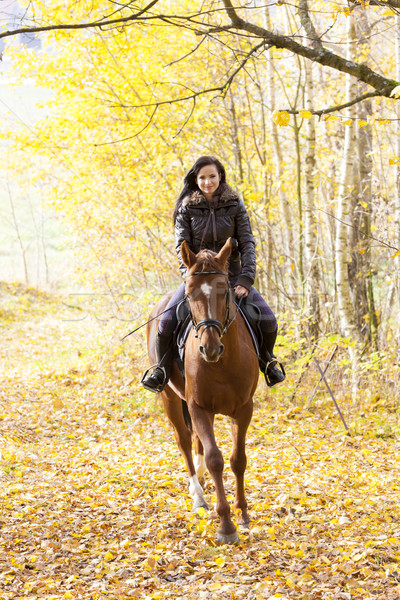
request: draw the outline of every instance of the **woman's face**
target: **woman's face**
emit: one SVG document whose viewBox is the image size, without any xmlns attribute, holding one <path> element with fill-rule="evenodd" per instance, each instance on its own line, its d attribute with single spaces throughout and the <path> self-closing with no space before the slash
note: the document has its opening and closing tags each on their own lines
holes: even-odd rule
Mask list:
<svg viewBox="0 0 400 600">
<path fill-rule="evenodd" d="M 196 182 L 199 188 L 206 198 L 206 199 L 210 200 L 215 192 L 218 188 L 220 183 L 221 177 L 216 166 L 212 164 L 205 166 L 201 168 L 197 176 Z"/>
</svg>

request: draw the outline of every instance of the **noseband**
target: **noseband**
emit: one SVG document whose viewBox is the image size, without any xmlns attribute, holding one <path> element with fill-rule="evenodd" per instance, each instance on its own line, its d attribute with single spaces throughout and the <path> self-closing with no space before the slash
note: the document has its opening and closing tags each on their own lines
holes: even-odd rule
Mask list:
<svg viewBox="0 0 400 600">
<path fill-rule="evenodd" d="M 229 319 L 229 310 L 231 295 L 231 291 L 228 283 L 226 293 L 226 310 L 224 323 L 216 319 L 207 318 L 197 322 L 194 318 L 189 305 L 189 310 L 191 315 L 193 326 L 196 332 L 196 337 L 201 337 L 206 329 L 210 327 L 216 328 L 221 339 L 233 321 L 234 321 L 236 314 L 233 319 Z M 210 270 L 206 271 L 196 271 L 189 276 L 220 274 L 228 277 L 227 272 L 216 270 Z"/>
</svg>

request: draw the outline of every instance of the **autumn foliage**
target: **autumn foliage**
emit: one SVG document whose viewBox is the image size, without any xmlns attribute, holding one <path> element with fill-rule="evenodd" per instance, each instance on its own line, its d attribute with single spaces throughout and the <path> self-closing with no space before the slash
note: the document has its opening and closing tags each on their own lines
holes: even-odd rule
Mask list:
<svg viewBox="0 0 400 600">
<path fill-rule="evenodd" d="M 399 126 L 400 34 L 397 2 L 339 2 L 335 1 L 255 3 L 240 10 L 243 18 L 315 50 L 318 41 L 298 11 L 305 6 L 324 44 L 354 64 L 365 64 L 393 83 L 390 94 L 373 96 L 365 81 L 248 36 L 243 30 L 232 30 L 218 2 L 164 2 L 157 3 L 172 18 L 66 32 L 55 29 L 41 36 L 41 52 L 9 45 L 3 55 L 12 62 L 15 83 L 29 80 L 48 92 L 40 119 L 30 127 L 18 122 L 12 130 L 2 121 L 2 171 L 12 183 L 35 191 L 43 205 L 55 209 L 76 247 L 74 281 L 61 280 L 59 295 L 14 284 L 0 283 L 1 363 L 0 600 L 196 599 L 395 600 L 400 596 L 399 496 L 398 465 L 400 265 L 400 133 Z M 257 240 L 257 286 L 277 314 L 280 330 L 276 350 L 289 375 L 284 385 L 267 391 L 262 382 L 257 392 L 255 414 L 247 438 L 246 490 L 252 518 L 250 534 L 233 547 L 215 545 L 216 514 L 191 514 L 185 467 L 158 401 L 138 386 L 140 375 L 147 365 L 143 330 L 121 343 L 121 337 L 146 320 L 150 305 L 179 283 L 171 214 L 186 171 L 200 154 L 216 154 L 227 168 L 229 182 L 243 195 Z M 70 4 L 48 1 L 29 3 L 30 16 L 40 23 L 93 20 L 109 15 L 110 3 L 103 0 Z M 317 357 L 323 368 L 334 347 L 338 347 L 326 376 L 348 425 L 348 435 L 314 364 Z M 229 422 L 217 418 L 216 431 L 227 466 L 230 452 Z M 225 481 L 231 503 L 234 478 L 226 467 Z M 145 5 L 136 1 L 118 9 L 124 15 Z M 215 493 L 209 477 L 204 489 L 212 507 Z M 70 290 L 80 284 L 82 295 Z"/>
</svg>

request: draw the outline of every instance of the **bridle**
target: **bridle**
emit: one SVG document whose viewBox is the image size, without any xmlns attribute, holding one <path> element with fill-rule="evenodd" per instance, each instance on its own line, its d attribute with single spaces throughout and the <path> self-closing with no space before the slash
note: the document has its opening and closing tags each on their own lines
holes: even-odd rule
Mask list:
<svg viewBox="0 0 400 600">
<path fill-rule="evenodd" d="M 239 302 L 233 318 L 229 318 L 231 294 L 232 293 L 228 282 L 225 293 L 226 303 L 224 323 L 217 319 L 209 318 L 203 319 L 197 323 L 193 315 L 190 306 L 190 299 L 186 294 L 186 298 L 193 326 L 196 332 L 196 337 L 201 339 L 202 336 L 205 330 L 210 327 L 214 327 L 218 332 L 220 339 L 224 336 L 228 329 L 235 319 L 240 306 L 241 298 Z M 228 278 L 228 272 L 217 270 L 207 270 L 203 271 L 195 271 L 187 276 L 210 275 L 223 275 Z"/>
</svg>

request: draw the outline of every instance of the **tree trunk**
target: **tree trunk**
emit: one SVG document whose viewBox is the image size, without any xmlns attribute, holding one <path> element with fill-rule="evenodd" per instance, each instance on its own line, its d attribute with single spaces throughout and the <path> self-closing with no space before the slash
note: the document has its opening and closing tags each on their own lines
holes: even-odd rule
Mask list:
<svg viewBox="0 0 400 600">
<path fill-rule="evenodd" d="M 279 138 L 278 127 L 272 118 L 270 120 L 270 135 L 272 142 L 273 155 L 275 170 L 275 181 L 277 187 L 280 209 L 280 214 L 279 219 L 283 226 L 281 229 L 281 236 L 283 249 L 285 274 L 287 292 L 292 302 L 292 307 L 299 308 L 297 282 L 294 266 L 296 262 L 297 254 L 294 244 L 292 210 L 284 185 L 284 171 L 282 165 L 284 164 L 280 136 Z M 273 53 L 273 49 L 270 50 L 269 55 L 267 79 L 268 83 L 269 101 L 271 113 L 275 110 L 276 104 L 275 69 L 275 63 Z M 264 11 L 265 19 L 265 27 L 271 27 L 271 20 L 268 5 Z"/>
<path fill-rule="evenodd" d="M 302 163 L 301 158 L 300 135 L 300 130 L 296 114 L 293 117 L 293 125 L 295 145 L 296 155 L 296 184 L 297 206 L 298 228 L 298 269 L 301 293 L 301 306 L 304 306 L 304 287 L 305 281 L 304 276 L 303 253 L 303 205 L 301 185 L 301 179 Z"/>
<path fill-rule="evenodd" d="M 396 317 L 396 331 L 397 353 L 397 360 L 400 361 L 400 256 L 397 256 L 393 259 L 394 263 L 395 283 L 397 294 L 397 310 L 395 311 Z M 398 161 L 396 170 L 396 185 L 395 208 L 395 246 L 400 249 L 400 165 Z M 396 77 L 400 79 L 400 16 L 396 15 Z M 400 104 L 397 102 L 397 118 L 396 155 L 399 162 L 400 160 Z"/>
<path fill-rule="evenodd" d="M 304 245 L 305 255 L 306 291 L 308 332 L 310 340 L 317 340 L 320 330 L 320 304 L 319 300 L 320 280 L 320 270 L 317 237 L 317 223 L 315 211 L 315 195 L 314 178 L 317 166 L 315 152 L 316 143 L 315 124 L 314 118 L 307 120 L 305 168 L 305 190 L 304 213 L 304 225 L 305 243 Z M 312 65 L 309 61 L 306 61 L 306 106 L 308 110 L 313 110 L 313 96 L 314 92 L 313 88 Z"/>
<path fill-rule="evenodd" d="M 24 272 L 25 284 L 29 286 L 29 275 L 27 262 L 26 257 L 27 247 L 25 249 L 20 230 L 19 224 L 16 213 L 13 199 L 10 188 L 7 181 L 8 196 L 12 219 L 16 234 L 21 254 L 23 264 Z"/>
<path fill-rule="evenodd" d="M 354 192 L 354 159 L 356 147 L 355 130 L 355 123 L 352 121 L 345 129 L 344 151 L 342 160 L 338 199 L 335 256 L 338 307 L 341 331 L 344 336 L 352 338 L 357 344 L 349 347 L 353 373 L 352 384 L 353 396 L 356 392 L 358 387 L 358 354 L 359 331 L 356 324 L 350 290 L 348 256 L 348 232 L 345 224 L 346 216 L 350 211 Z M 347 60 L 353 60 L 353 51 L 355 39 L 355 30 L 353 16 L 348 16 L 347 21 Z M 356 82 L 352 76 L 346 75 L 346 101 L 353 99 L 356 94 Z"/>
<path fill-rule="evenodd" d="M 235 163 L 236 169 L 239 175 L 239 184 L 241 188 L 244 182 L 243 163 L 242 153 L 241 148 L 239 137 L 239 131 L 234 99 L 233 94 L 231 88 L 229 91 L 229 108 L 228 112 L 230 119 L 231 132 L 233 143 L 233 147 L 235 159 Z"/>
<path fill-rule="evenodd" d="M 294 250 L 293 241 L 293 227 L 290 204 L 283 185 L 283 171 L 282 167 L 283 161 L 280 141 L 277 124 L 270 118 L 270 132 L 272 140 L 275 166 L 275 174 L 277 182 L 279 199 L 281 211 L 281 216 L 283 224 L 283 237 L 284 251 L 288 263 L 292 263 Z M 276 102 L 275 98 L 276 94 L 275 85 L 275 69 L 273 53 L 272 50 L 269 54 L 268 73 L 268 81 L 270 104 L 271 112 L 275 111 Z M 270 26 L 270 15 L 266 7 L 265 14 L 267 26 Z"/>
<path fill-rule="evenodd" d="M 372 158 L 372 152 L 373 144 L 371 127 L 358 127 L 357 132 L 358 167 L 357 172 L 357 194 L 354 198 L 352 217 L 352 222 L 354 226 L 351 230 L 350 248 L 352 249 L 352 259 L 350 267 L 350 282 L 353 294 L 353 302 L 355 310 L 357 326 L 362 332 L 363 339 L 377 350 L 378 319 L 376 315 L 371 272 L 371 249 L 369 239 L 371 231 L 372 195 L 371 181 L 373 165 Z M 366 11 L 360 7 L 355 7 L 354 14 L 356 33 L 358 42 L 357 49 L 357 54 L 360 59 L 366 60 L 370 52 L 369 42 L 371 31 L 368 21 Z M 372 103 L 368 100 L 358 105 L 358 118 L 366 121 L 372 113 Z M 359 84 L 358 94 L 366 93 L 366 84 Z"/>
<path fill-rule="evenodd" d="M 260 291 L 265 295 L 273 295 L 278 305 L 279 301 L 279 288 L 275 283 L 272 277 L 272 260 L 273 254 L 271 218 L 271 178 L 269 170 L 267 167 L 268 160 L 267 147 L 267 123 L 266 106 L 263 88 L 259 75 L 256 62 L 254 62 L 254 68 L 256 88 L 259 94 L 260 106 L 261 130 L 261 141 L 260 143 L 255 139 L 255 144 L 258 148 L 257 154 L 262 168 L 262 186 L 266 223 L 262 233 L 260 232 L 259 236 L 264 262 L 261 269 L 264 276 L 260 282 Z M 253 119 L 251 101 L 246 87 L 246 94 L 253 132 L 255 137 L 255 119 Z"/>
</svg>

